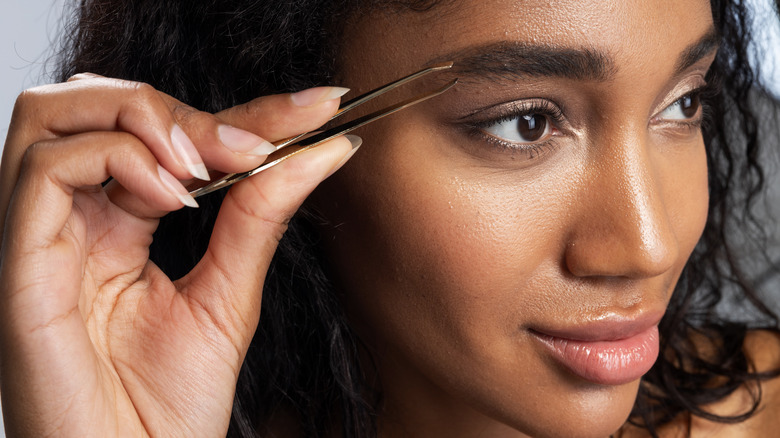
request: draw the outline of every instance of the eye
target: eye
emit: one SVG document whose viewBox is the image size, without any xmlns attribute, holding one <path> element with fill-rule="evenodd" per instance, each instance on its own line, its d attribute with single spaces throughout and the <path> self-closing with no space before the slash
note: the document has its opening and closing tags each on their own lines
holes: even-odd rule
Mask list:
<svg viewBox="0 0 780 438">
<path fill-rule="evenodd" d="M 548 115 L 537 113 L 528 113 L 507 117 L 482 128 L 484 132 L 510 143 L 521 144 L 528 144 L 541 142 L 547 139 L 552 133 L 552 122 Z"/>
<path fill-rule="evenodd" d="M 504 103 L 478 111 L 465 120 L 460 122 L 470 136 L 481 141 L 475 143 L 475 153 L 484 156 L 492 154 L 491 157 L 501 160 L 505 159 L 508 152 L 514 161 L 522 154 L 528 159 L 535 159 L 557 147 L 557 139 L 568 126 L 564 113 L 560 105 L 548 99 L 538 98 L 528 98 Z M 487 143 L 491 148 L 483 148 Z"/>
<path fill-rule="evenodd" d="M 700 91 L 695 91 L 682 97 L 670 105 L 661 112 L 658 117 L 660 119 L 670 121 L 683 121 L 695 118 L 699 112 L 701 106 Z"/>
</svg>

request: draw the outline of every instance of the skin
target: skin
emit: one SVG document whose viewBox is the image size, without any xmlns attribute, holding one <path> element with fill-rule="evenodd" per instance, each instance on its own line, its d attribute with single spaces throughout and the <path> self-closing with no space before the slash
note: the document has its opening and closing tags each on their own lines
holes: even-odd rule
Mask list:
<svg viewBox="0 0 780 438">
<path fill-rule="evenodd" d="M 606 436 L 624 425 L 639 384 L 594 385 L 559 366 L 531 333 L 532 328 L 587 324 L 607 320 L 658 320 L 703 226 L 707 202 L 705 150 L 699 131 L 658 119 L 672 103 L 698 85 L 713 57 L 709 52 L 676 73 L 677 58 L 712 27 L 706 1 L 586 2 L 470 1 L 423 14 L 375 15 L 347 25 L 339 80 L 359 92 L 474 46 L 507 41 L 598 51 L 610 58 L 609 78 L 514 77 L 500 80 L 457 70 L 421 85 L 422 89 L 457 75 L 462 82 L 447 94 L 362 130 L 370 145 L 310 200 L 336 227 L 323 227 L 328 255 L 344 294 L 344 302 L 374 361 L 385 399 L 379 421 L 381 437 L 448 436 L 455 437 Z M 160 177 L 158 165 L 186 184 L 192 175 L 171 143 L 172 126 L 180 126 L 207 167 L 231 173 L 251 169 L 265 158 L 245 153 L 264 138 L 272 141 L 320 126 L 336 110 L 338 98 L 299 106 L 288 95 L 268 96 L 217 114 L 201 113 L 145 85 L 82 74 L 67 83 L 26 91 L 17 102 L 0 170 L 0 210 L 5 221 L 0 259 L 0 379 L 7 436 L 225 436 L 236 378 L 259 317 L 261 284 L 286 222 L 313 188 L 355 152 L 343 138 L 295 157 L 232 188 L 223 205 L 206 256 L 190 274 L 173 283 L 148 260 L 148 246 L 159 217 L 182 206 L 182 201 Z M 566 122 L 551 134 L 553 141 L 531 153 L 501 147 L 463 126 L 466 114 L 495 116 L 495 105 L 531 98 L 563 102 Z M 777 338 L 751 339 L 759 368 L 778 366 Z M 246 129 L 239 142 L 225 142 L 218 130 L 225 125 Z M 720 414 L 742 405 L 744 390 L 717 408 Z M 780 403 L 776 381 L 765 389 L 765 403 Z M 695 422 L 697 434 L 735 432 Z M 738 427 L 755 437 L 757 415 Z M 673 437 L 682 431 L 673 424 L 663 432 Z M 109 175 L 116 181 L 101 188 Z"/>
<path fill-rule="evenodd" d="M 366 147 L 346 168 L 317 191 L 313 203 L 335 227 L 323 227 L 328 256 L 342 289 L 346 306 L 375 363 L 385 401 L 380 423 L 380 437 L 450 436 L 455 437 L 606 436 L 622 427 L 634 402 L 639 382 L 603 386 L 582 379 L 558 364 L 531 331 L 543 327 L 578 327 L 604 320 L 659 320 L 684 265 L 701 234 L 706 218 L 708 197 L 705 149 L 699 128 L 661 120 L 672 103 L 703 83 L 714 49 L 680 72 L 675 70 L 683 53 L 712 30 L 711 12 L 708 1 L 555 1 L 457 1 L 426 13 L 378 14 L 351 24 L 344 39 L 342 81 L 360 92 L 432 62 L 456 58 L 453 70 L 419 88 L 424 88 L 457 76 L 462 81 L 446 94 L 363 129 Z M 607 79 L 515 76 L 503 79 L 456 70 L 462 54 L 499 41 L 602 52 L 612 65 Z M 541 98 L 562 104 L 565 120 L 552 135 L 552 143 L 531 154 L 499 146 L 463 127 L 463 121 L 494 117 L 496 104 Z"/>
</svg>

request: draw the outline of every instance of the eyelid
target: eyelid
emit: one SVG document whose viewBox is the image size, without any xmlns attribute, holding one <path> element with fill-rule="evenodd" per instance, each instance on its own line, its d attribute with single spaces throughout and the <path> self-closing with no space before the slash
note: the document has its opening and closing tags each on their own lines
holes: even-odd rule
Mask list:
<svg viewBox="0 0 780 438">
<path fill-rule="evenodd" d="M 656 113 L 650 120 L 651 125 L 667 124 L 684 125 L 688 126 L 693 125 L 699 126 L 705 119 L 709 100 L 717 94 L 717 89 L 712 83 L 706 83 L 685 92 L 678 97 L 668 105 Z M 698 94 L 699 107 L 695 116 L 691 118 L 683 119 L 669 119 L 661 117 L 663 113 L 679 102 L 683 97 L 696 95 L 694 94 Z"/>
<path fill-rule="evenodd" d="M 563 106 L 552 100 L 547 98 L 523 98 L 512 101 L 500 103 L 474 111 L 465 116 L 456 119 L 455 123 L 462 124 L 477 128 L 482 128 L 503 121 L 526 114 L 535 113 L 549 116 L 554 123 L 556 128 L 560 130 L 565 130 L 570 127 L 566 118 Z"/>
<path fill-rule="evenodd" d="M 698 90 L 705 90 L 709 85 L 703 73 L 700 72 L 693 75 L 685 77 L 666 93 L 660 104 L 656 106 L 650 119 L 653 120 L 657 118 L 660 114 L 662 112 L 686 95 Z"/>
</svg>

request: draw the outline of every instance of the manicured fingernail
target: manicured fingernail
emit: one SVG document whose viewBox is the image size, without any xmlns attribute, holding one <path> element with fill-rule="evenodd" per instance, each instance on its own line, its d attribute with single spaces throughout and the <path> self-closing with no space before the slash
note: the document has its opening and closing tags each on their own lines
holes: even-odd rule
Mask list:
<svg viewBox="0 0 780 438">
<path fill-rule="evenodd" d="M 358 136 L 352 135 L 345 135 L 352 145 L 352 150 L 347 153 L 342 159 L 331 171 L 326 178 L 331 176 L 343 166 L 355 153 L 362 144 L 362 138 Z"/>
<path fill-rule="evenodd" d="M 345 158 L 349 158 L 362 144 L 362 138 L 356 135 L 348 135 L 350 134 L 344 136 L 350 141 L 350 142 L 352 146 L 352 150 Z"/>
<path fill-rule="evenodd" d="M 291 94 L 291 100 L 296 106 L 303 107 L 311 106 L 329 100 L 338 98 L 346 94 L 349 90 L 348 88 L 338 87 L 315 87 Z"/>
<path fill-rule="evenodd" d="M 178 124 L 174 124 L 171 133 L 171 138 L 174 150 L 181 162 L 192 176 L 202 180 L 209 181 L 210 179 L 208 172 L 197 150 L 192 142 Z"/>
<path fill-rule="evenodd" d="M 227 125 L 220 125 L 218 128 L 218 134 L 221 142 L 230 150 L 234 152 L 251 155 L 260 156 L 268 155 L 276 150 L 275 146 L 269 142 L 247 131 Z"/>
<path fill-rule="evenodd" d="M 168 171 L 158 164 L 158 173 L 161 180 L 169 192 L 175 196 L 184 205 L 194 208 L 198 208 L 199 206 L 195 200 L 189 193 L 185 187 Z"/>
</svg>

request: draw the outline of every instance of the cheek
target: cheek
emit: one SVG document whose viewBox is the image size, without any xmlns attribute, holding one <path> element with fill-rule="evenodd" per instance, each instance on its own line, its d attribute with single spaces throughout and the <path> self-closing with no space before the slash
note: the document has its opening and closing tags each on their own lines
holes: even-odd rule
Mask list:
<svg viewBox="0 0 780 438">
<path fill-rule="evenodd" d="M 323 229 L 324 250 L 343 295 L 349 317 L 380 367 L 381 381 L 393 388 L 388 397 L 405 395 L 404 400 L 426 400 L 420 388 L 439 387 L 485 412 L 519 428 L 544 426 L 552 430 L 562 424 L 582 424 L 585 418 L 617 426 L 626 418 L 636 395 L 637 384 L 583 391 L 580 384 L 573 384 L 523 332 L 524 326 L 553 316 L 560 321 L 577 320 L 580 308 L 571 304 L 584 296 L 571 282 L 563 262 L 572 230 L 582 226 L 582 213 L 607 201 L 597 197 L 583 206 L 583 193 L 594 192 L 588 184 L 588 154 L 561 152 L 538 172 L 489 170 L 457 151 L 457 144 L 420 117 L 402 113 L 369 126 L 359 134 L 367 141 L 357 155 L 314 194 L 312 202 L 330 222 Z M 655 183 L 681 250 L 672 273 L 650 288 L 665 300 L 671 288 L 656 285 L 673 283 L 701 234 L 707 212 L 707 174 L 703 147 L 689 147 L 676 156 L 658 155 L 643 164 L 653 169 Z M 612 300 L 611 291 L 594 291 L 589 298 L 594 307 Z M 566 414 L 547 415 L 551 405 L 564 406 Z M 611 412 L 609 421 L 594 412 Z"/>
<path fill-rule="evenodd" d="M 619 424 L 627 415 L 636 392 L 636 384 L 576 394 L 554 366 L 550 366 L 522 328 L 531 319 L 555 311 L 561 290 L 560 275 L 569 210 L 579 176 L 568 162 L 560 163 L 568 172 L 549 172 L 528 183 L 515 172 L 489 171 L 462 163 L 446 150 L 457 147 L 429 128 L 414 130 L 414 123 L 398 116 L 394 126 L 405 127 L 379 144 L 368 143 L 315 197 L 315 202 L 335 226 L 325 233 L 326 250 L 344 293 L 347 311 L 380 368 L 381 382 L 393 388 L 384 396 L 423 404 L 436 402 L 439 389 L 493 417 L 522 429 L 554 430 L 561 419 L 582 426 L 582 418 L 597 419 L 588 413 L 608 410 L 613 417 L 607 424 Z M 379 122 L 360 134 L 365 138 L 382 138 L 383 125 Z M 567 415 L 550 415 L 548 406 L 567 406 Z"/>
<path fill-rule="evenodd" d="M 681 271 L 693 250 L 701 237 L 707 221 L 709 201 L 708 174 L 706 152 L 703 142 L 701 140 L 696 148 L 692 148 L 690 153 L 685 156 L 671 157 L 670 161 L 677 164 L 666 166 L 667 171 L 663 173 L 664 198 L 667 199 L 670 220 L 676 232 L 676 236 L 680 246 L 679 270 Z"/>
<path fill-rule="evenodd" d="M 336 273 L 349 273 L 338 278 L 349 297 L 348 303 L 359 320 L 383 322 L 365 330 L 382 330 L 381 337 L 395 339 L 407 332 L 423 350 L 444 341 L 454 349 L 481 348 L 487 355 L 495 341 L 511 339 L 522 321 L 516 312 L 539 300 L 539 296 L 531 298 L 520 292 L 534 272 L 554 264 L 562 245 L 554 238 L 556 206 L 567 204 L 555 187 L 567 186 L 559 180 L 545 188 L 538 185 L 524 193 L 511 174 L 476 169 L 473 163 L 464 164 L 446 152 L 458 146 L 441 142 L 443 136 L 400 120 L 394 126 L 405 126 L 404 132 L 373 146 L 370 142 L 317 198 L 321 209 L 331 205 L 326 214 L 337 227 L 330 231 L 328 255 L 336 266 Z M 381 138 L 382 125 L 372 127 L 366 138 Z M 539 198 L 546 199 L 543 208 Z"/>
</svg>

